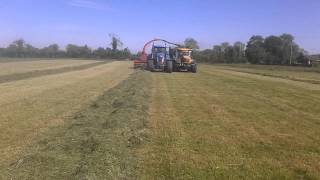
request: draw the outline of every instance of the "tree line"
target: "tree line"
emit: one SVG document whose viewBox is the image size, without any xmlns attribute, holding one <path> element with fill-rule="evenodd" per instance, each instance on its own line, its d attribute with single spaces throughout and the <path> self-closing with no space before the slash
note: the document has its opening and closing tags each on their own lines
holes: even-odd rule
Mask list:
<svg viewBox="0 0 320 180">
<path fill-rule="evenodd" d="M 64 50 L 60 49 L 60 48 L 57 44 L 53 44 L 43 48 L 37 48 L 27 43 L 24 39 L 19 39 L 15 41 L 5 48 L 0 48 L 0 57 L 24 58 L 83 58 L 106 59 L 126 59 L 131 57 L 131 53 L 128 48 L 120 49 L 123 45 L 119 37 L 113 34 L 110 34 L 111 43 L 110 44 L 111 48 L 109 47 L 106 48 L 100 47 L 96 49 L 93 49 L 87 46 L 88 45 L 81 46 L 73 44 L 68 44 Z"/>
<path fill-rule="evenodd" d="M 212 63 L 241 63 L 262 64 L 285 65 L 307 65 L 308 61 L 307 53 L 304 49 L 300 48 L 298 44 L 294 40 L 294 36 L 290 34 L 283 34 L 279 36 L 272 35 L 265 38 L 259 35 L 252 36 L 246 45 L 242 42 L 236 42 L 233 44 L 226 42 L 222 43 L 219 45 L 214 45 L 212 49 L 208 49 L 200 51 L 195 51 L 194 55 L 197 60 L 201 62 Z M 190 47 L 194 49 L 199 49 L 197 41 L 191 38 L 190 38 L 185 41 L 185 45 Z"/>
<path fill-rule="evenodd" d="M 288 65 L 307 64 L 308 61 L 307 52 L 301 48 L 299 46 L 294 40 L 294 36 L 287 34 L 283 34 L 279 36 L 272 35 L 265 38 L 259 35 L 252 36 L 246 44 L 239 41 L 232 44 L 224 42 L 219 45 L 214 45 L 211 49 L 199 50 L 199 44 L 194 38 L 187 38 L 184 42 L 184 46 L 195 50 L 194 55 L 195 59 L 200 62 L 211 63 L 240 63 L 263 64 Z M 12 43 L 6 48 L 0 48 L 0 57 L 31 58 L 78 58 L 111 59 L 126 59 L 132 57 L 137 57 L 137 55 L 133 56 L 128 48 L 120 49 L 123 45 L 123 44 L 118 36 L 114 34 L 109 34 L 110 40 L 109 47 L 106 48 L 100 47 L 96 49 L 92 49 L 86 45 L 82 46 L 71 44 L 66 46 L 65 50 L 60 49 L 56 43 L 43 48 L 37 48 L 27 43 L 22 39 L 17 40 Z"/>
</svg>

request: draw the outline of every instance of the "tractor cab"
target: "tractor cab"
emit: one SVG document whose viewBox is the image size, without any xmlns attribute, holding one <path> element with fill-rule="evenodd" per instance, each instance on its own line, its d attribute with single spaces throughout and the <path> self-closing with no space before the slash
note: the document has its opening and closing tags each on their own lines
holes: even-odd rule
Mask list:
<svg viewBox="0 0 320 180">
<path fill-rule="evenodd" d="M 168 49 L 170 48 L 163 46 L 153 46 L 152 51 L 152 59 L 156 60 L 159 64 L 160 61 L 163 65 L 164 61 L 165 61 L 169 59 L 169 51 Z"/>
<path fill-rule="evenodd" d="M 172 72 L 172 62 L 170 56 L 170 47 L 164 46 L 159 46 L 153 45 L 152 48 L 151 53 L 148 57 L 148 68 L 152 71 L 163 71 Z"/>
<path fill-rule="evenodd" d="M 192 53 L 193 55 L 193 50 L 188 48 L 176 48 L 175 50 L 174 59 L 175 61 L 174 66 L 174 70 L 177 71 L 190 71 L 196 73 L 197 71 L 197 66 L 196 62 L 193 58 Z"/>
<path fill-rule="evenodd" d="M 182 63 L 191 64 L 193 62 L 192 53 L 193 52 L 192 49 L 184 48 L 177 48 L 176 51 L 176 59 L 177 63 Z"/>
</svg>

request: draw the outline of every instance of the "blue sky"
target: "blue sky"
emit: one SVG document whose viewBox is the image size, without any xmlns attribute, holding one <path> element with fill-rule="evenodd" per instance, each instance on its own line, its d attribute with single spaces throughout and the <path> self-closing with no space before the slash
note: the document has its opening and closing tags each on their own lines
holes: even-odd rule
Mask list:
<svg viewBox="0 0 320 180">
<path fill-rule="evenodd" d="M 94 48 L 99 46 L 106 47 L 109 41 L 108 34 L 115 33 L 120 36 L 125 45 L 134 51 L 140 50 L 145 42 L 156 37 L 162 38 L 179 43 L 188 37 L 192 37 L 199 41 L 201 48 L 210 48 L 215 44 L 227 41 L 232 43 L 239 40 L 245 42 L 253 35 L 279 35 L 285 32 L 293 34 L 296 38 L 296 42 L 311 53 L 320 53 L 320 0 L 223 0 L 183 0 L 179 1 L 169 0 L 0 0 L 0 47 L 6 46 L 16 38 L 23 38 L 28 42 L 38 47 L 46 46 L 52 43 L 57 43 L 62 47 L 69 43 L 86 44 Z"/>
</svg>

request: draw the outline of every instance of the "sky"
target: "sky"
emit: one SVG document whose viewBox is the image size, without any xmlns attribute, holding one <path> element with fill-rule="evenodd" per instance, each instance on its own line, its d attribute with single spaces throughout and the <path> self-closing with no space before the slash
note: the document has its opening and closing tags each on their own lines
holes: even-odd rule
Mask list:
<svg viewBox="0 0 320 180">
<path fill-rule="evenodd" d="M 320 53 L 320 0 L 314 0 L 198 0 L 71 0 L 0 0 L 0 47 L 5 47 L 18 38 L 23 38 L 29 43 L 37 47 L 43 47 L 56 42 L 62 49 L 69 43 L 81 45 L 86 44 L 93 48 L 109 46 L 109 33 L 116 33 L 124 43 L 124 47 L 129 47 L 133 52 L 141 49 L 146 41 L 156 38 L 162 38 L 173 42 L 182 43 L 186 37 L 192 37 L 199 42 L 201 49 L 212 48 L 212 46 L 226 41 L 232 43 L 238 41 L 247 42 L 252 35 L 259 35 L 266 36 L 287 33 L 294 35 L 298 44 L 303 48 L 311 53 Z"/>
</svg>

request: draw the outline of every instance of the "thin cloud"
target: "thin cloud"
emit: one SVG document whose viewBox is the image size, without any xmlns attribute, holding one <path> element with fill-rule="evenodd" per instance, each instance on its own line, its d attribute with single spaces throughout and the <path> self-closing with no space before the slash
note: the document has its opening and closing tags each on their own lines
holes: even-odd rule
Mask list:
<svg viewBox="0 0 320 180">
<path fill-rule="evenodd" d="M 107 4 L 99 2 L 95 0 L 72 0 L 67 3 L 71 6 L 76 7 L 92 9 L 101 10 L 111 10 L 110 6 Z"/>
</svg>

